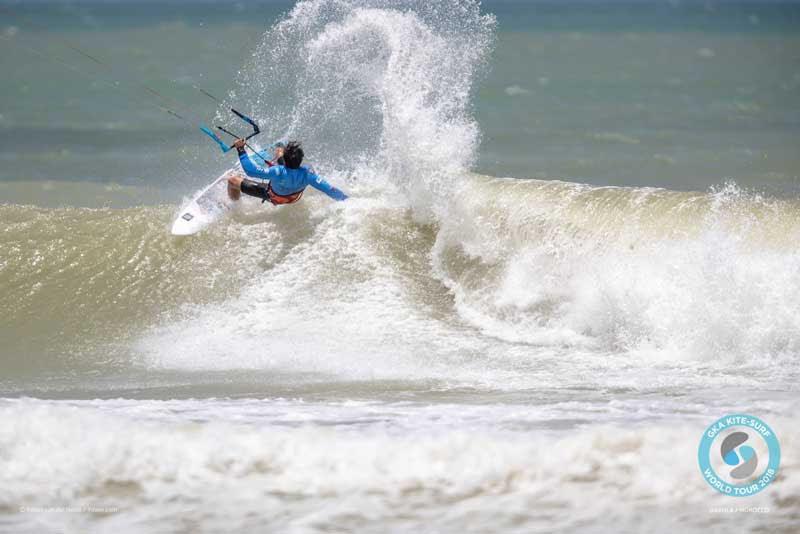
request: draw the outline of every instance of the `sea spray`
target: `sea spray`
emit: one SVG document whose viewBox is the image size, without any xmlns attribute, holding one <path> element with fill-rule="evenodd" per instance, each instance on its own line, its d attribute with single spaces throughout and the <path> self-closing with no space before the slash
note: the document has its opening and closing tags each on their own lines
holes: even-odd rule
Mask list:
<svg viewBox="0 0 800 534">
<path fill-rule="evenodd" d="M 471 99 L 479 73 L 484 71 L 494 36 L 494 17 L 481 14 L 478 1 L 452 0 L 443 2 L 310 0 L 298 3 L 286 18 L 269 30 L 243 73 L 237 98 L 252 101 L 259 117 L 277 135 L 303 139 L 317 168 L 326 172 L 355 170 L 362 181 L 383 183 L 385 189 L 402 191 L 418 218 L 427 218 L 446 204 L 442 199 L 458 188 L 475 160 L 480 131 L 471 114 Z"/>
</svg>

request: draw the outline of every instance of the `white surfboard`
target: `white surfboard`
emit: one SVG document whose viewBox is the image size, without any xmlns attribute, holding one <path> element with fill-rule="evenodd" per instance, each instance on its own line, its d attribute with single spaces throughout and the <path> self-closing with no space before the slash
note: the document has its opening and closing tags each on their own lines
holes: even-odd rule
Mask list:
<svg viewBox="0 0 800 534">
<path fill-rule="evenodd" d="M 213 182 L 196 194 L 188 204 L 181 209 L 172 226 L 171 233 L 177 236 L 185 236 L 195 234 L 206 228 L 221 218 L 233 208 L 233 202 L 227 196 L 227 178 L 237 170 L 231 169 L 224 173 Z"/>
</svg>

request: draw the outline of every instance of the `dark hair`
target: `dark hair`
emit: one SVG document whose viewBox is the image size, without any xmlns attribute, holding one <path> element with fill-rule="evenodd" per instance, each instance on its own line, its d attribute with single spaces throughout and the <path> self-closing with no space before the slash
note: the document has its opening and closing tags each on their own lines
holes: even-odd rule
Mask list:
<svg viewBox="0 0 800 534">
<path fill-rule="evenodd" d="M 295 141 L 289 141 L 285 148 L 283 157 L 286 168 L 295 169 L 299 168 L 303 160 L 304 154 L 303 150 L 299 142 Z"/>
</svg>

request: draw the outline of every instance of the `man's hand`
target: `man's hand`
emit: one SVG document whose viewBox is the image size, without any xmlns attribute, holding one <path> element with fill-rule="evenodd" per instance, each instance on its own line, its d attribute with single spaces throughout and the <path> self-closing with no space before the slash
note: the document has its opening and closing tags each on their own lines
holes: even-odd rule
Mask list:
<svg viewBox="0 0 800 534">
<path fill-rule="evenodd" d="M 245 147 L 246 141 L 245 139 L 237 139 L 233 144 L 232 146 L 237 149 L 241 149 Z"/>
</svg>

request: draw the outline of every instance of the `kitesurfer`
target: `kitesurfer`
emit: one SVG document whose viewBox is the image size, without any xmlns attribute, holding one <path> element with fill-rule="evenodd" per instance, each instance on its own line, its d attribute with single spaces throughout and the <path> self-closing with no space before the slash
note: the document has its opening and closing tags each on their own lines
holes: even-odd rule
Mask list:
<svg viewBox="0 0 800 534">
<path fill-rule="evenodd" d="M 242 193 L 268 201 L 275 205 L 290 204 L 299 201 L 305 189 L 309 185 L 338 201 L 346 200 L 348 196 L 343 192 L 330 184 L 307 167 L 302 165 L 304 153 L 300 143 L 293 141 L 275 150 L 275 158 L 271 161 L 265 161 L 267 168 L 255 164 L 245 150 L 246 139 L 238 139 L 233 145 L 237 150 L 242 168 L 247 176 L 267 181 L 260 182 L 232 174 L 228 179 L 228 195 L 233 200 L 239 200 Z"/>
</svg>

